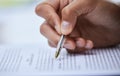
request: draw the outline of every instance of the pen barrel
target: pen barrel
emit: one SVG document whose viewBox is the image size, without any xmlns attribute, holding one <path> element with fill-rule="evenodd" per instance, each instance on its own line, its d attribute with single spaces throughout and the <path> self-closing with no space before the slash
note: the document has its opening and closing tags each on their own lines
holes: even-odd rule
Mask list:
<svg viewBox="0 0 120 76">
<path fill-rule="evenodd" d="M 55 55 L 55 59 L 56 58 L 59 56 L 60 52 L 63 47 L 65 41 L 65 37 L 66 36 L 62 35 L 58 43 Z"/>
</svg>

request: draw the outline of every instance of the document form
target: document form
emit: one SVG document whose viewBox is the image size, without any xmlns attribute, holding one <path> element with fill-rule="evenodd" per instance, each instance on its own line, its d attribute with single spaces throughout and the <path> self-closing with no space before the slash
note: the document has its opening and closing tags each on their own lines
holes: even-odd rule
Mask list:
<svg viewBox="0 0 120 76">
<path fill-rule="evenodd" d="M 0 76 L 43 76 L 43 75 L 47 76 L 52 75 L 50 76 L 64 75 L 62 76 L 69 75 L 67 76 L 72 75 L 76 76 L 79 75 L 116 75 L 120 75 L 120 47 L 114 47 L 101 49 L 97 49 L 89 50 L 84 53 L 80 54 L 68 54 L 65 49 L 62 49 L 61 52 L 60 56 L 56 59 L 54 57 L 56 49 L 50 47 L 46 45 L 41 45 L 35 46 L 37 45 L 33 45 L 31 46 L 18 47 L 14 46 L 0 46 Z"/>
</svg>

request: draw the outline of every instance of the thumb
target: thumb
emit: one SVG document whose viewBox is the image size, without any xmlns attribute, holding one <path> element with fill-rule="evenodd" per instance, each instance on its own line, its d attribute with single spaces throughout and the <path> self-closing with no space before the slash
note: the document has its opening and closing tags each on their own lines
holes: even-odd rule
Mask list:
<svg viewBox="0 0 120 76">
<path fill-rule="evenodd" d="M 81 15 L 89 12 L 95 8 L 95 5 L 97 0 L 73 0 L 70 4 L 63 8 L 62 13 L 62 18 L 61 29 L 61 33 L 65 35 L 67 35 L 71 33 L 74 28 L 75 25 L 77 20 L 77 17 Z"/>
</svg>

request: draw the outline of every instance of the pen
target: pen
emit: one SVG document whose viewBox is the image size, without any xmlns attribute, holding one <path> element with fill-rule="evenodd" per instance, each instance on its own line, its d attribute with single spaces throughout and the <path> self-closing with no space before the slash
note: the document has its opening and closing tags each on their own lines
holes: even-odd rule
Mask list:
<svg viewBox="0 0 120 76">
<path fill-rule="evenodd" d="M 65 40 L 65 36 L 63 35 L 61 35 L 61 37 L 58 43 L 55 55 L 55 59 L 56 58 L 59 56 L 60 52 L 63 47 L 64 42 Z"/>
</svg>

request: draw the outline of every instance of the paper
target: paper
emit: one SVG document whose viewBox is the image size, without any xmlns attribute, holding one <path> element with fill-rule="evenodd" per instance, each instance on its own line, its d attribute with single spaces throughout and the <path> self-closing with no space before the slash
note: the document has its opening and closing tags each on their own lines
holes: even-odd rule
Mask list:
<svg viewBox="0 0 120 76">
<path fill-rule="evenodd" d="M 56 75 L 54 76 L 61 75 L 98 75 L 120 75 L 120 47 L 115 47 L 103 49 L 97 49 L 86 51 L 86 53 L 82 54 L 75 55 L 71 54 L 68 54 L 65 49 L 62 50 L 60 55 L 58 59 L 55 59 L 54 55 L 55 53 L 55 49 L 49 47 L 38 45 L 40 46 L 30 47 L 32 46 L 16 47 L 11 47 L 1 46 L 0 49 L 0 76 L 24 76 L 28 75 L 32 76 L 39 75 Z"/>
</svg>

